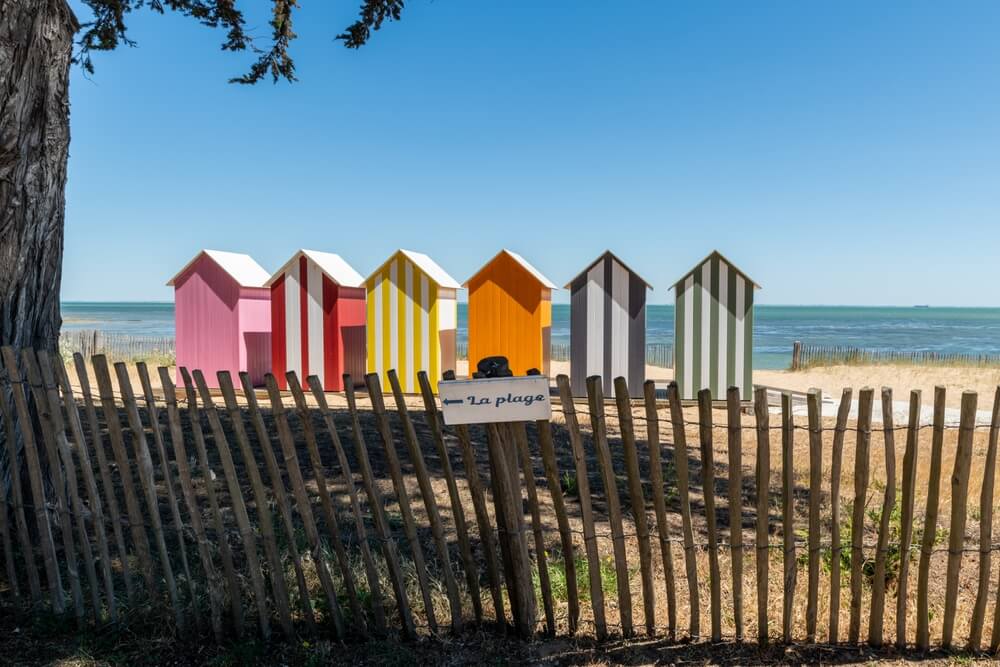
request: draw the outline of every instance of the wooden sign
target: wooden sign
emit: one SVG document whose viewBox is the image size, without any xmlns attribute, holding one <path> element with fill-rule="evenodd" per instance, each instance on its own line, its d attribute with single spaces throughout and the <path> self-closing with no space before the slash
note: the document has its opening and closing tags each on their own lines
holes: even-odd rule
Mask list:
<svg viewBox="0 0 1000 667">
<path fill-rule="evenodd" d="M 551 405 L 549 393 L 549 378 L 542 376 L 515 377 L 446 381 L 439 382 L 439 390 L 445 423 L 449 425 L 523 421 L 548 420 L 551 416 Z"/>
</svg>

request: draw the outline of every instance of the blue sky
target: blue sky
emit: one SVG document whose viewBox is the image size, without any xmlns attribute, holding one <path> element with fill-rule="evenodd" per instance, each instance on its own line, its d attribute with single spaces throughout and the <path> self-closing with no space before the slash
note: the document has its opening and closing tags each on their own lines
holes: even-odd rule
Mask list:
<svg viewBox="0 0 1000 667">
<path fill-rule="evenodd" d="M 72 138 L 67 195 L 64 300 L 171 300 L 165 281 L 201 247 L 247 252 L 272 271 L 300 246 L 339 253 L 365 275 L 398 246 L 426 252 L 462 282 L 502 246 L 517 250 L 560 285 L 609 247 L 654 284 L 653 303 L 670 300 L 669 283 L 716 247 L 763 285 L 759 303 L 1000 305 L 1000 13 L 999 2 L 705 2 L 409 0 L 401 23 L 386 25 L 362 51 L 348 51 L 332 38 L 356 16 L 358 0 L 303 0 L 295 25 L 298 83 L 239 87 L 225 80 L 244 71 L 250 57 L 218 51 L 223 35 L 179 17 L 139 12 L 129 18 L 138 48 L 97 55 L 95 76 L 71 75 Z M 266 13 L 249 21 L 266 38 Z"/>
</svg>

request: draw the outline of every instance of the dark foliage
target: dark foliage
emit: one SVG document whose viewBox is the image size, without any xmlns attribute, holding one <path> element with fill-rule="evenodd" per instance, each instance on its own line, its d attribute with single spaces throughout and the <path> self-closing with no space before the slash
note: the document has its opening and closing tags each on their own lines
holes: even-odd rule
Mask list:
<svg viewBox="0 0 1000 667">
<path fill-rule="evenodd" d="M 290 45 L 296 36 L 292 29 L 292 14 L 298 7 L 298 0 L 271 0 L 272 10 L 270 44 L 263 48 L 255 42 L 255 38 L 247 33 L 243 10 L 237 6 L 239 0 L 82 0 L 92 13 L 92 20 L 83 24 L 75 61 L 89 73 L 93 73 L 92 51 L 112 51 L 120 45 L 135 46 L 127 31 L 127 17 L 133 11 L 145 9 L 160 13 L 170 10 L 191 18 L 208 27 L 226 31 L 226 37 L 221 46 L 224 51 L 250 51 L 258 55 L 257 59 L 245 74 L 229 80 L 234 83 L 255 84 L 269 75 L 274 83 L 281 79 L 292 81 L 296 80 L 294 62 L 290 54 Z M 384 22 L 399 20 L 404 6 L 404 0 L 362 0 L 358 20 L 337 37 L 347 48 L 359 48 L 368 41 L 373 30 L 379 30 Z"/>
</svg>

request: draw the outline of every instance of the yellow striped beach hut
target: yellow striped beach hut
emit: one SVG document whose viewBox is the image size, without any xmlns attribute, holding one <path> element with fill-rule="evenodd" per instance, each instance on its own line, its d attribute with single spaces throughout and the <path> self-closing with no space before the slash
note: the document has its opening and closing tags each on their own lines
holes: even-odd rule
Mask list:
<svg viewBox="0 0 1000 667">
<path fill-rule="evenodd" d="M 760 287 L 718 251 L 714 251 L 674 284 L 676 299 L 675 318 L 674 373 L 682 399 L 694 400 L 701 389 L 707 388 L 711 390 L 713 400 L 724 400 L 729 386 L 739 387 L 741 400 L 752 400 L 752 356 L 754 291 Z"/>
<path fill-rule="evenodd" d="M 425 254 L 399 249 L 365 280 L 367 295 L 367 368 L 369 373 L 377 373 L 385 387 L 388 383 L 386 372 L 395 368 L 404 392 L 415 393 L 419 391 L 417 373 L 422 370 L 427 371 L 433 390 L 437 392 L 437 383 L 444 371 L 456 369 L 457 294 L 460 284 Z"/>
</svg>

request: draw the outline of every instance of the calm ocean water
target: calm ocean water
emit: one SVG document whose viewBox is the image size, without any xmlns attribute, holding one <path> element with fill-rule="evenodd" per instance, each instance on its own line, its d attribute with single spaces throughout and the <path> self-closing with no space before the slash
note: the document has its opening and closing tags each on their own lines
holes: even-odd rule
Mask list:
<svg viewBox="0 0 1000 667">
<path fill-rule="evenodd" d="M 754 362 L 756 368 L 786 368 L 790 361 L 792 344 L 796 340 L 815 345 L 837 345 L 901 351 L 935 351 L 945 353 L 1000 354 L 1000 308 L 933 308 L 822 306 L 756 306 Z M 174 336 L 173 303 L 124 303 L 70 302 L 62 304 L 64 330 L 95 329 L 137 335 Z M 650 305 L 647 314 L 647 341 L 651 343 L 671 343 L 673 338 L 674 309 L 672 305 Z M 569 343 L 569 305 L 558 304 L 553 307 L 552 342 Z M 467 328 L 466 304 L 459 304 L 458 338 L 463 341 Z"/>
</svg>

